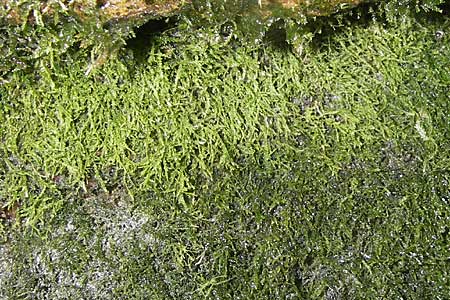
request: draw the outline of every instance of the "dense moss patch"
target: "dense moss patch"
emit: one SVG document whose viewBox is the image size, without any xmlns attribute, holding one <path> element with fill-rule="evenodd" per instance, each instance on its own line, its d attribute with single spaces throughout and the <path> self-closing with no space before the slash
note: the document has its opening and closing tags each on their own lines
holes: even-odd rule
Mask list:
<svg viewBox="0 0 450 300">
<path fill-rule="evenodd" d="M 3 226 L 7 241 L 0 245 L 0 295 L 5 298 L 200 299 L 358 299 L 445 298 L 449 293 L 448 245 L 450 140 L 449 111 L 450 64 L 449 19 L 443 15 L 407 16 L 388 25 L 375 20 L 324 36 L 302 58 L 269 46 L 251 47 L 200 29 L 189 36 L 154 39 L 150 52 L 136 61 L 133 49 L 124 50 L 119 58 L 85 76 L 84 64 L 75 60 L 49 77 L 20 73 L 1 86 L 0 131 L 0 202 L 11 208 L 20 203 L 15 227 Z"/>
</svg>

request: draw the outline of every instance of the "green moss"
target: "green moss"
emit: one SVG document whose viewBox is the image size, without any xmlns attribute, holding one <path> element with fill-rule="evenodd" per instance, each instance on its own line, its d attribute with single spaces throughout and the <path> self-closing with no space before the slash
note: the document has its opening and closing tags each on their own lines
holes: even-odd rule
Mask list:
<svg viewBox="0 0 450 300">
<path fill-rule="evenodd" d="M 77 53 L 77 60 L 87 60 L 86 74 L 107 61 L 115 59 L 118 50 L 125 45 L 125 41 L 133 35 L 132 31 L 151 19 L 162 18 L 178 13 L 188 26 L 190 31 L 198 27 L 211 26 L 226 28 L 235 27 L 234 35 L 253 44 L 260 42 L 269 28 L 274 24 L 286 24 L 288 42 L 292 43 L 298 53 L 302 54 L 304 45 L 321 27 L 323 22 L 317 22 L 315 17 L 340 13 L 336 16 L 360 15 L 360 11 L 349 10 L 361 2 L 378 7 L 376 11 L 385 15 L 387 20 L 392 21 L 414 11 L 439 11 L 439 5 L 443 5 L 444 0 L 372 1 L 325 1 L 319 0 L 297 5 L 290 9 L 283 6 L 284 2 L 270 3 L 262 8 L 257 0 L 214 1 L 194 0 L 188 5 L 182 0 L 155 6 L 145 13 L 130 13 L 124 0 L 110 14 L 102 12 L 101 5 L 104 1 L 71 1 L 67 3 L 59 1 L 44 1 L 30 0 L 18 1 L 6 0 L 0 7 L 0 54 L 3 59 L 0 62 L 0 83 L 8 82 L 15 71 L 24 70 L 51 78 L 53 72 L 57 70 L 59 64 L 65 65 L 73 60 L 73 52 Z M 309 22 L 315 25 L 305 27 Z"/>
<path fill-rule="evenodd" d="M 183 37 L 163 37 L 154 41 L 145 61 L 133 59 L 132 48 L 87 77 L 82 62 L 76 61 L 37 81 L 33 74 L 19 73 L 1 87 L 0 128 L 0 200 L 2 205 L 21 204 L 18 226 L 7 228 L 9 241 L 0 245 L 0 296 L 5 298 L 200 299 L 356 299 L 445 298 L 449 293 L 448 247 L 450 127 L 448 122 L 450 74 L 449 20 L 443 15 L 407 16 L 400 22 L 388 25 L 375 21 L 357 25 L 329 34 L 317 35 L 303 61 L 292 53 L 262 45 L 259 49 L 231 40 L 217 40 L 214 32 L 200 30 Z"/>
</svg>

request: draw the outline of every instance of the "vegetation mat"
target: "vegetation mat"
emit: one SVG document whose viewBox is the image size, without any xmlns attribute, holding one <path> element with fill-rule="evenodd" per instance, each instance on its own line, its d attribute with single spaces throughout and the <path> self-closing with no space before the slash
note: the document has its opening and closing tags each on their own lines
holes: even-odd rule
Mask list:
<svg viewBox="0 0 450 300">
<path fill-rule="evenodd" d="M 165 34 L 151 39 L 145 54 L 132 47 L 125 48 L 118 57 L 86 75 L 85 65 L 75 58 L 51 73 L 16 73 L 0 86 L 0 197 L 3 240 L 0 245 L 0 299 L 446 299 L 450 293 L 449 203 L 450 159 L 450 22 L 446 14 L 407 15 L 388 24 L 378 20 L 359 22 L 330 33 L 317 34 L 300 57 L 269 43 L 253 47 L 200 28 L 190 35 Z"/>
</svg>

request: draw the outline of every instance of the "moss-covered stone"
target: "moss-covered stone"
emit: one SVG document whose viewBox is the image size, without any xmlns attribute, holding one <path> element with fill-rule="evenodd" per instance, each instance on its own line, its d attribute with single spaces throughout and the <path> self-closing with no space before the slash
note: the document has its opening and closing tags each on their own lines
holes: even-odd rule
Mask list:
<svg viewBox="0 0 450 300">
<path fill-rule="evenodd" d="M 265 45 L 258 47 L 236 40 L 220 42 L 209 28 L 197 28 L 184 36 L 164 34 L 151 41 L 143 59 L 136 60 L 130 47 L 87 77 L 78 51 L 69 55 L 49 73 L 16 72 L 0 88 L 0 207 L 8 207 L 0 217 L 6 233 L 0 231 L 0 299 L 425 299 L 446 299 L 450 293 L 449 238 L 450 129 L 448 121 L 450 86 L 450 23 L 447 17 L 436 14 L 415 18 L 407 14 L 395 24 L 373 19 L 320 35 L 306 62 L 286 50 Z M 7 224 L 18 202 L 16 228 Z"/>
</svg>

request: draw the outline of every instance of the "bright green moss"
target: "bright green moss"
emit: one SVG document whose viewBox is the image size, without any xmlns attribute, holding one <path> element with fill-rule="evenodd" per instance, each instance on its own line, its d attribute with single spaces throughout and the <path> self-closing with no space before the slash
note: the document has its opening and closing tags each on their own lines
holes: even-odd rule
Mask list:
<svg viewBox="0 0 450 300">
<path fill-rule="evenodd" d="M 25 225 L 7 229 L 10 241 L 0 245 L 0 296 L 8 298 L 197 299 L 422 299 L 445 298 L 449 293 L 448 243 L 450 139 L 449 108 L 450 65 L 449 20 L 442 15 L 407 17 L 397 23 L 363 22 L 330 34 L 318 35 L 302 60 L 290 53 L 268 46 L 259 48 L 214 39 L 216 34 L 200 30 L 189 36 L 155 39 L 145 60 L 133 60 L 132 49 L 86 77 L 83 64 L 75 61 L 54 73 L 51 79 L 23 74 L 1 88 L 0 131 L 0 201 L 5 204 L 21 203 L 20 220 L 40 230 L 35 232 Z"/>
</svg>

